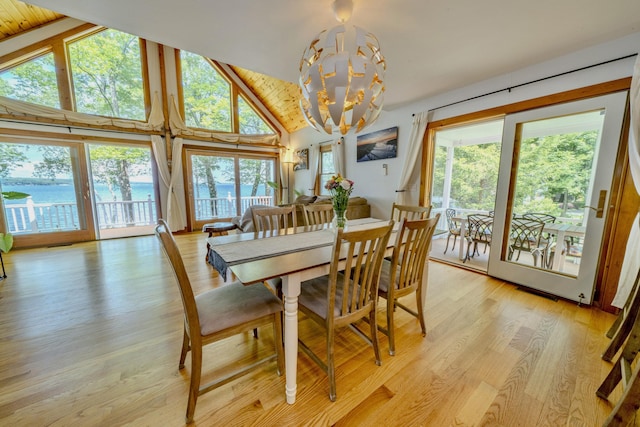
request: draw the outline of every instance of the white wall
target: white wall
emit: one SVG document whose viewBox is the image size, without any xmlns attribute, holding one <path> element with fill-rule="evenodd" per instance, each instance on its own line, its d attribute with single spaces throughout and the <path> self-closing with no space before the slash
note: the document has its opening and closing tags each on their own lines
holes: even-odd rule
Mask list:
<svg viewBox="0 0 640 427">
<path fill-rule="evenodd" d="M 355 181 L 354 195 L 365 197 L 370 201 L 372 217 L 389 218 L 392 203 L 397 199 L 395 191 L 400 178 L 407 151 L 408 140 L 412 129 L 412 114 L 433 109 L 473 97 L 611 60 L 640 52 L 640 32 L 605 44 L 599 45 L 530 67 L 391 110 L 383 110 L 378 121 L 362 132 L 364 134 L 398 125 L 398 158 L 356 163 L 356 135 L 346 135 L 345 142 L 346 176 Z M 437 120 L 578 88 L 631 76 L 636 57 L 633 57 L 521 87 L 433 111 L 430 120 Z M 335 140 L 340 135 L 328 136 L 309 127 L 290 135 L 290 144 L 295 149 L 304 148 L 320 142 Z M 310 195 L 311 175 L 308 170 L 291 172 L 291 187 L 304 190 Z M 409 198 L 415 204 L 419 198 L 419 182 L 414 183 Z M 383 175 L 383 163 L 388 164 L 388 175 Z M 387 73 L 392 71 L 393 64 L 389 64 Z"/>
</svg>

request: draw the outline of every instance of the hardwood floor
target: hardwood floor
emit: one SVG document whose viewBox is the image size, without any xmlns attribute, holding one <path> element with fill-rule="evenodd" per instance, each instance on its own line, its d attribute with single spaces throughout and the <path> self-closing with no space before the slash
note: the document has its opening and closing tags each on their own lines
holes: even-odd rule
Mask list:
<svg viewBox="0 0 640 427">
<path fill-rule="evenodd" d="M 319 426 L 599 426 L 613 406 L 594 394 L 611 365 L 599 359 L 608 342 L 604 334 L 614 320 L 614 315 L 566 301 L 556 302 L 518 290 L 512 284 L 431 261 L 427 305 L 427 338 L 421 338 L 418 320 L 398 309 L 397 356 L 389 357 L 386 337 L 380 335 L 384 365 L 376 367 L 372 349 L 348 329 L 336 338 L 337 402 L 329 402 L 327 377 L 301 352 L 298 363 L 298 399 L 295 405 L 285 404 L 284 378 L 276 375 L 275 363 L 198 398 L 194 425 Z M 0 283 L 0 426 L 120 426 L 178 426 L 184 424 L 190 365 L 178 372 L 182 327 L 182 306 L 170 267 L 154 236 L 86 243 L 45 249 L 16 250 L 4 255 L 8 278 Z M 240 359 L 247 360 L 264 351 L 273 351 L 271 329 L 263 328 L 257 341 L 249 333 L 209 347 L 204 356 L 205 371 Z M 196 292 L 221 284 L 217 273 L 204 263 L 205 233 L 194 233 L 176 236 Z M 299 334 L 319 352 L 324 344 L 315 324 L 302 319 Z M 613 402 L 621 394 L 618 389 L 610 396 Z M 379 308 L 379 322 L 384 322 L 384 310 Z M 405 303 L 416 306 L 411 297 Z"/>
</svg>

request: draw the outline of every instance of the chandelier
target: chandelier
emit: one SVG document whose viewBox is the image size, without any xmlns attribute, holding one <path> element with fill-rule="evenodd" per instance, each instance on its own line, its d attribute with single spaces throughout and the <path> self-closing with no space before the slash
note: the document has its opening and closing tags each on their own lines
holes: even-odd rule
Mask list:
<svg viewBox="0 0 640 427">
<path fill-rule="evenodd" d="M 379 47 L 378 39 L 372 34 L 359 27 L 345 25 L 351 14 L 353 6 L 352 0 L 334 0 L 333 9 L 336 18 L 341 24 L 331 29 L 322 31 L 305 50 L 300 65 L 301 108 L 308 123 L 317 130 L 332 134 L 334 130 L 344 135 L 354 128 L 357 133 L 375 121 L 379 115 L 383 104 L 385 61 Z"/>
</svg>

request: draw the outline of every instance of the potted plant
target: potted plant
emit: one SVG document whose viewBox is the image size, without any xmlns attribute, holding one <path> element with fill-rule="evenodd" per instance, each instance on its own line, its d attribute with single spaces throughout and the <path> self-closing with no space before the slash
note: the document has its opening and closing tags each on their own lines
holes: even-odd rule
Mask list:
<svg viewBox="0 0 640 427">
<path fill-rule="evenodd" d="M 10 232 L 4 233 L 0 233 L 0 264 L 2 268 L 2 275 L 0 275 L 0 280 L 7 278 L 5 270 L 4 263 L 2 257 L 2 252 L 8 253 L 11 249 L 13 245 L 13 236 Z M 17 200 L 29 197 L 29 194 L 18 192 L 12 192 L 2 192 L 2 197 L 7 200 Z"/>
</svg>

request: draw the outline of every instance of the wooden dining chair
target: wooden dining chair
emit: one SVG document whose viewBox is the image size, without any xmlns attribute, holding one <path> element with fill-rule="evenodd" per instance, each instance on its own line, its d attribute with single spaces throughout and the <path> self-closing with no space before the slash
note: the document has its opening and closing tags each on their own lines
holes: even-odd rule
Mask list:
<svg viewBox="0 0 640 427">
<path fill-rule="evenodd" d="M 432 207 L 430 206 L 426 207 L 422 206 L 406 205 L 402 205 L 394 203 L 393 202 L 392 207 L 391 219 L 396 223 L 400 225 L 405 218 L 409 220 L 425 219 L 429 217 Z"/>
<path fill-rule="evenodd" d="M 295 205 L 288 206 L 254 209 L 252 210 L 254 230 L 255 236 L 264 237 L 269 237 L 281 234 L 288 234 L 290 226 L 294 228 L 297 226 L 296 219 Z"/>
<path fill-rule="evenodd" d="M 192 423 L 198 396 L 227 383 L 266 363 L 276 359 L 278 375 L 282 374 L 284 366 L 282 339 L 282 325 L 281 314 L 283 310 L 282 302 L 262 285 L 246 286 L 239 282 L 235 282 L 194 295 L 187 272 L 175 241 L 165 221 L 160 218 L 155 230 L 176 277 L 184 309 L 184 331 L 182 348 L 179 363 L 179 369 L 184 369 L 187 352 L 191 351 L 191 375 L 186 415 L 186 423 Z M 275 354 L 247 365 L 201 386 L 202 355 L 204 346 L 267 324 L 272 324 L 274 329 Z"/>
<path fill-rule="evenodd" d="M 376 322 L 377 294 L 381 265 L 393 225 L 393 220 L 386 225 L 363 230 L 345 231 L 337 228 L 334 242 L 329 275 L 306 281 L 301 284 L 301 291 L 298 301 L 299 310 L 316 323 L 323 327 L 326 335 L 326 363 L 300 339 L 300 347 L 329 377 L 329 397 L 332 402 L 336 400 L 334 345 L 336 330 L 348 326 L 373 346 L 376 364 L 381 364 Z M 357 320 L 368 318 L 370 337 L 353 325 Z"/>
<path fill-rule="evenodd" d="M 622 382 L 622 393 L 610 414 L 603 424 L 603 426 L 622 426 L 635 425 L 634 420 L 639 407 L 640 397 L 640 363 L 636 360 L 640 347 L 640 317 L 636 314 L 624 346 L 618 357 L 607 376 L 603 381 L 596 392 L 597 396 L 606 400 L 617 386 Z M 640 277 L 640 270 L 636 277 Z"/>
<path fill-rule="evenodd" d="M 332 221 L 334 214 L 333 208 L 332 204 L 311 204 L 303 205 L 305 222 L 307 226 L 315 225 L 330 224 Z"/>
<path fill-rule="evenodd" d="M 386 311 L 386 327 L 377 326 L 379 330 L 389 337 L 389 355 L 395 355 L 395 331 L 394 320 L 396 306 L 418 318 L 422 331 L 422 337 L 426 336 L 426 327 L 424 319 L 423 294 L 426 290 L 423 283 L 428 254 L 433 234 L 441 214 L 437 214 L 434 218 L 410 221 L 404 218 L 399 232 L 396 237 L 395 247 L 390 261 L 384 259 L 379 284 L 378 295 L 387 300 Z M 399 298 L 415 293 L 417 312 L 399 302 Z"/>
</svg>

